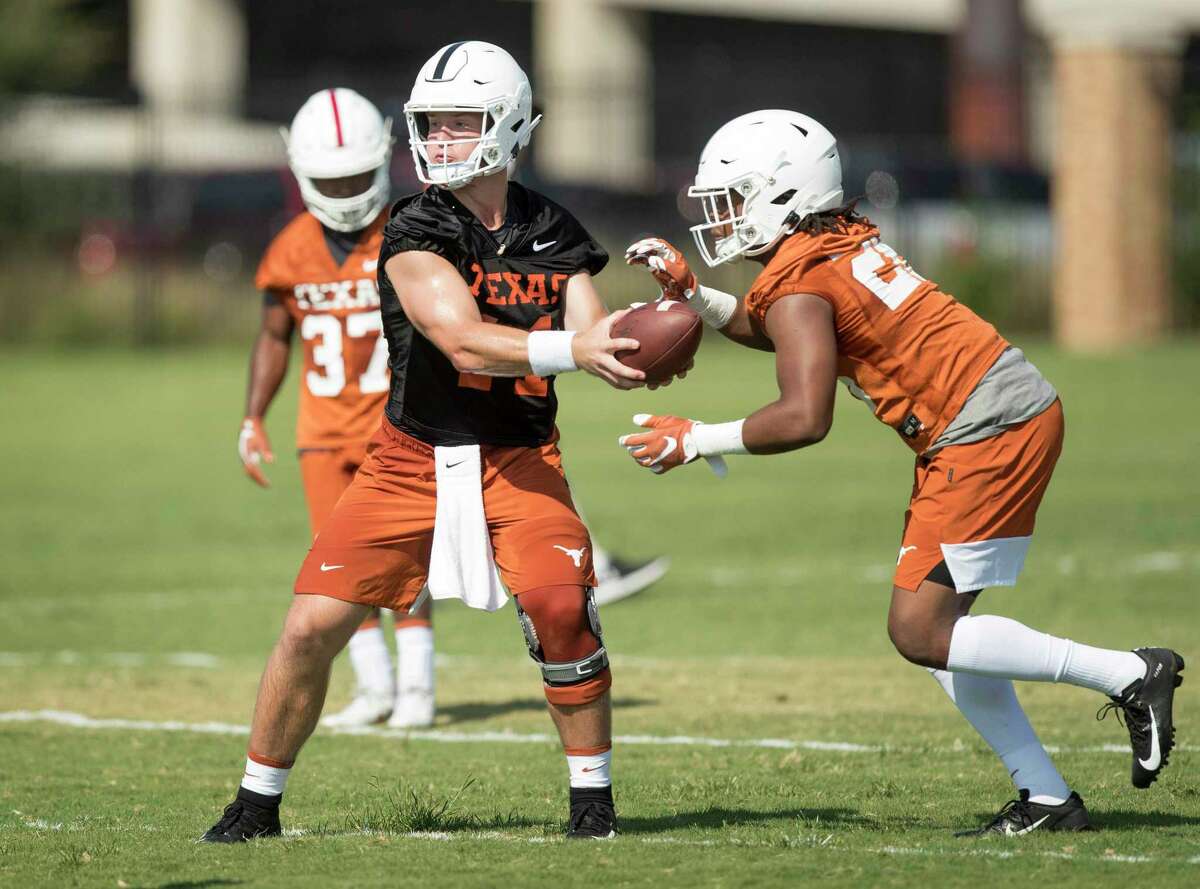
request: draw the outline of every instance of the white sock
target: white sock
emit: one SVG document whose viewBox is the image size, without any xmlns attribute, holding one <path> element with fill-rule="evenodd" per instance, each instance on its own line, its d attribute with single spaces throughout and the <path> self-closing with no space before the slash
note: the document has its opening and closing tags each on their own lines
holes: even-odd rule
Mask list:
<svg viewBox="0 0 1200 889">
<path fill-rule="evenodd" d="M 349 657 L 355 676 L 359 692 L 374 697 L 390 700 L 394 695 L 391 660 L 382 628 L 377 624 L 371 627 L 358 629 L 351 638 L 348 645 Z"/>
<path fill-rule="evenodd" d="M 424 692 L 432 695 L 434 691 L 435 674 L 434 667 L 434 636 L 432 627 L 427 625 L 411 625 L 396 628 L 395 634 L 397 646 L 397 689 L 399 694 L 414 691 Z"/>
<path fill-rule="evenodd" d="M 963 715 L 1002 760 L 1017 790 L 1028 789 L 1032 801 L 1047 805 L 1060 805 L 1070 794 L 1070 789 L 1054 765 L 1029 722 L 1017 699 L 1010 680 L 930 669 L 930 673 L 941 685 Z"/>
<path fill-rule="evenodd" d="M 990 615 L 960 617 L 953 627 L 947 667 L 951 671 L 1000 678 L 1067 683 L 1115 696 L 1145 674 L 1145 662 L 1131 651 L 1099 649 L 1036 631 L 1008 618 Z"/>
<path fill-rule="evenodd" d="M 591 755 L 566 755 L 570 776 L 570 788 L 603 788 L 611 785 L 611 762 L 612 752 L 611 748 L 602 753 Z"/>
<path fill-rule="evenodd" d="M 253 792 L 268 796 L 280 796 L 284 791 L 291 768 L 279 768 L 261 763 L 248 756 L 241 786 Z"/>
</svg>

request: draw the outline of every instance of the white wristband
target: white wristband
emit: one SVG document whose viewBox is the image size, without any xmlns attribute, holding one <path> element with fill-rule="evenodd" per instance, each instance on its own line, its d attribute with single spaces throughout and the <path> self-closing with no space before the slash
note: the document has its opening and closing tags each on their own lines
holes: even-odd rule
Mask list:
<svg viewBox="0 0 1200 889">
<path fill-rule="evenodd" d="M 538 376 L 550 376 L 578 370 L 572 351 L 572 342 L 576 331 L 534 331 L 529 333 L 527 342 L 528 358 L 533 373 Z"/>
<path fill-rule="evenodd" d="M 692 437 L 700 456 L 709 457 L 728 454 L 748 454 L 748 451 L 742 439 L 742 430 L 745 419 L 717 424 L 696 423 L 692 430 Z"/>
<path fill-rule="evenodd" d="M 688 300 L 688 305 L 696 311 L 707 324 L 718 330 L 726 326 L 729 322 L 737 308 L 738 302 L 737 298 L 730 294 L 703 285 L 699 285 Z"/>
</svg>

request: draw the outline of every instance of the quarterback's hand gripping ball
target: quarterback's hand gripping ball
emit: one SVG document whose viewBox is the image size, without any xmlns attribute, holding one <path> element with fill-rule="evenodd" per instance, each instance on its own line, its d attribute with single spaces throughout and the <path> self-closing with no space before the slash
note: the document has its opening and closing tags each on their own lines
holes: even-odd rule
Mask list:
<svg viewBox="0 0 1200 889">
<path fill-rule="evenodd" d="M 261 462 L 274 463 L 274 456 L 265 429 L 260 418 L 247 417 L 243 421 L 238 440 L 238 453 L 247 474 L 250 478 L 262 487 L 269 487 L 270 483 L 261 470 Z"/>
<path fill-rule="evenodd" d="M 676 467 L 695 461 L 700 455 L 693 434 L 694 428 L 700 422 L 670 415 L 657 416 L 646 414 L 638 414 L 633 417 L 634 424 L 650 431 L 620 436 L 618 443 L 628 451 L 633 459 L 656 474 L 662 474 Z M 705 457 L 717 477 L 724 478 L 727 472 L 727 467 L 722 457 Z"/>
<path fill-rule="evenodd" d="M 664 239 L 651 237 L 636 242 L 626 249 L 625 258 L 628 265 L 645 265 L 662 290 L 663 298 L 684 301 L 691 298 L 697 286 L 697 280 L 680 251 Z"/>
<path fill-rule="evenodd" d="M 665 299 L 653 303 L 632 307 L 615 322 L 612 329 L 612 337 L 636 340 L 640 346 L 635 350 L 623 350 L 615 353 L 616 359 L 627 366 L 644 372 L 646 383 L 652 387 L 666 385 L 676 376 L 683 376 L 692 366 L 703 335 L 703 323 L 699 315 L 679 301 Z"/>
</svg>

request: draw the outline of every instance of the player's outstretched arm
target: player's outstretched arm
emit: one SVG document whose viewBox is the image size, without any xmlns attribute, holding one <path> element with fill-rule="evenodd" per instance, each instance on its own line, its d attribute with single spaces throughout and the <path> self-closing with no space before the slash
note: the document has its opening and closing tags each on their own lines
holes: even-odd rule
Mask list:
<svg viewBox="0 0 1200 889">
<path fill-rule="evenodd" d="M 712 327 L 731 340 L 745 346 L 765 351 L 773 351 L 773 346 L 769 338 L 751 322 L 742 301 L 730 294 L 701 285 L 681 252 L 663 238 L 649 237 L 636 242 L 626 249 L 625 258 L 628 265 L 646 267 L 661 289 L 663 298 L 686 302 Z"/>
<path fill-rule="evenodd" d="M 239 432 L 238 445 L 239 457 L 248 476 L 262 487 L 269 487 L 269 482 L 260 468 L 263 462 L 273 463 L 274 456 L 262 421 L 286 374 L 294 324 L 284 305 L 273 294 L 265 293 L 264 298 L 260 330 L 252 350 L 244 418 Z"/>
<path fill-rule="evenodd" d="M 584 331 L 537 331 L 530 333 L 500 324 L 485 323 L 470 292 L 456 269 L 442 257 L 428 251 L 409 251 L 388 259 L 385 269 L 406 314 L 419 331 L 447 356 L 458 371 L 495 376 L 553 375 L 581 369 L 604 379 L 615 387 L 626 389 L 643 385 L 644 373 L 622 365 L 613 355 L 617 351 L 639 348 L 636 340 L 611 338 L 610 326 L 622 313 L 602 317 Z"/>
</svg>

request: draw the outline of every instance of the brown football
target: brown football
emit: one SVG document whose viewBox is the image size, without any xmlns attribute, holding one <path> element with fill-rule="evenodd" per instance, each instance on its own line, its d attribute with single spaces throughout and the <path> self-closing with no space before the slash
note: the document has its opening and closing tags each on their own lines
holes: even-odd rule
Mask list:
<svg viewBox="0 0 1200 889">
<path fill-rule="evenodd" d="M 660 383 L 669 380 L 690 363 L 698 350 L 703 332 L 703 321 L 697 313 L 682 302 L 662 300 L 633 309 L 614 324 L 611 333 L 613 338 L 629 337 L 637 340 L 641 347 L 637 350 L 629 350 L 616 352 L 614 356 L 626 366 L 645 371 L 647 383 Z"/>
</svg>

